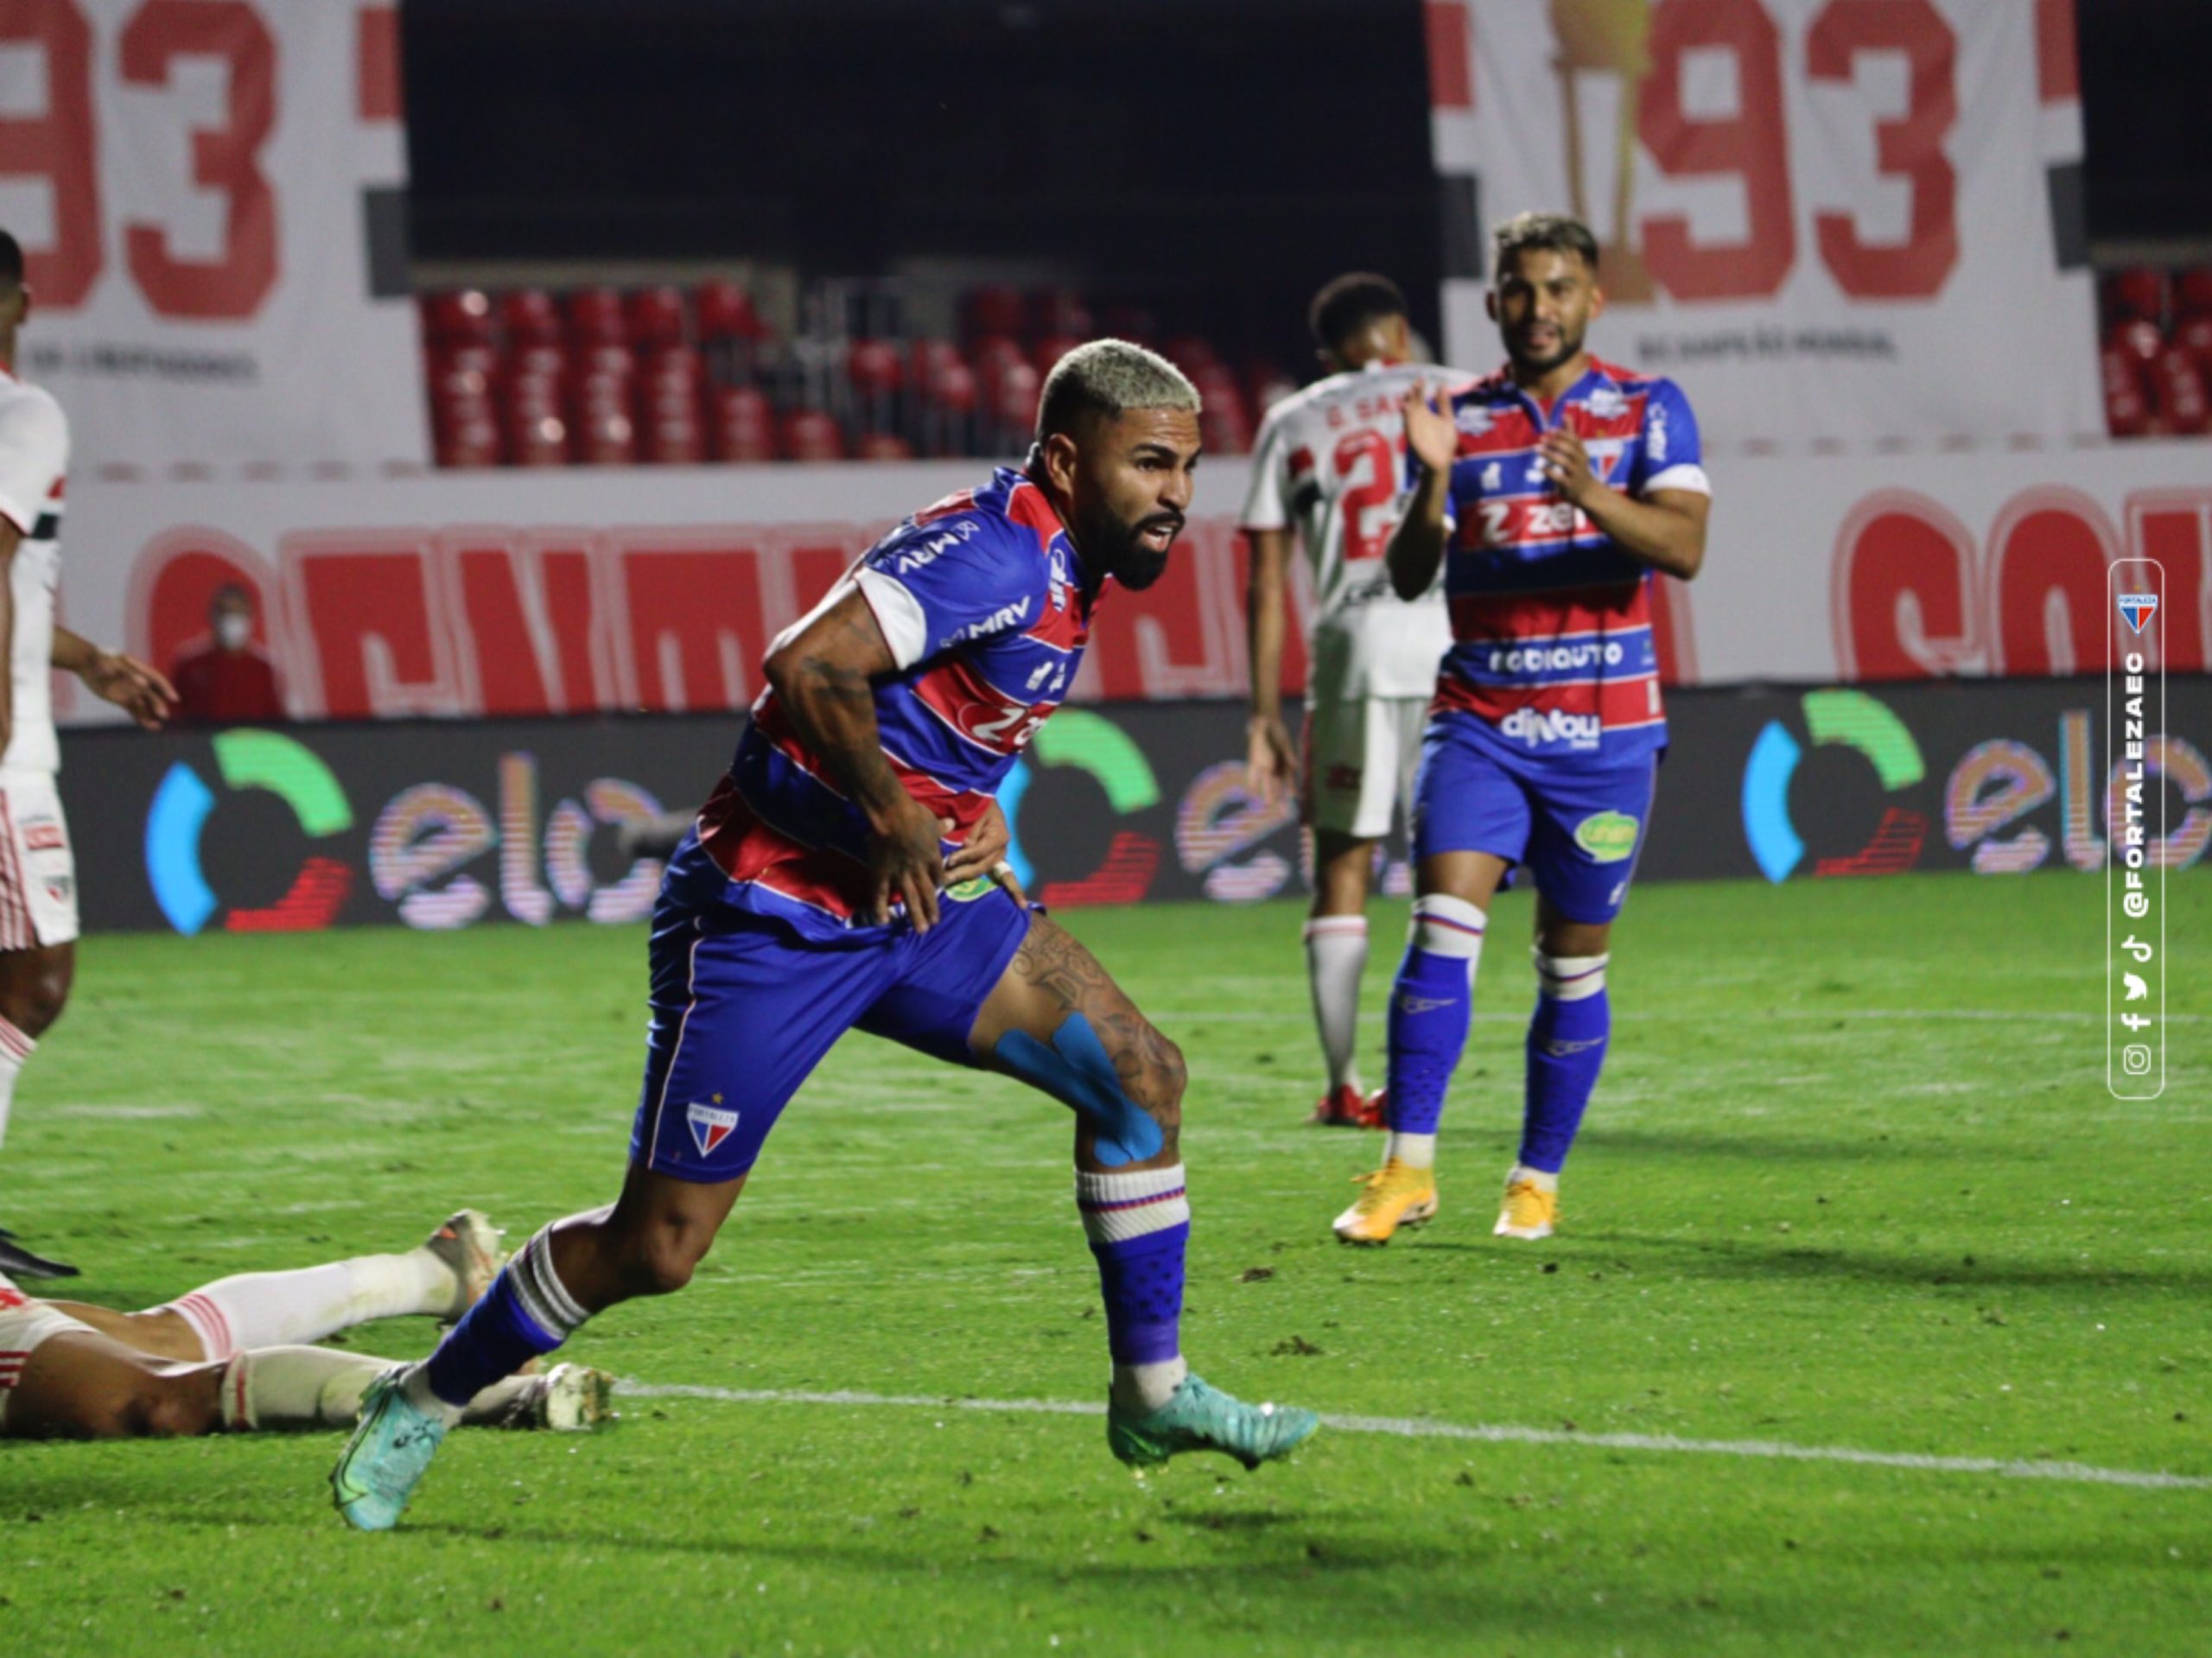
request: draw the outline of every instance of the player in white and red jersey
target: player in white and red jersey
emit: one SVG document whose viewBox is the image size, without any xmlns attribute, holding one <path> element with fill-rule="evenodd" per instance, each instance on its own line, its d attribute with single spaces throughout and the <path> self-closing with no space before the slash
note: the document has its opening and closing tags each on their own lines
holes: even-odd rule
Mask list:
<svg viewBox="0 0 2212 1658">
<path fill-rule="evenodd" d="M 1327 377 L 1273 405 L 1262 424 L 1242 524 L 1252 548 L 1248 607 L 1252 682 L 1248 747 L 1252 781 L 1269 803 L 1299 768 L 1281 712 L 1280 681 L 1293 527 L 1310 564 L 1314 599 L 1305 695 L 1302 816 L 1313 838 L 1314 892 L 1305 939 L 1312 996 L 1328 1080 L 1312 1121 L 1339 1126 L 1382 1127 L 1382 1097 L 1363 1091 L 1355 1059 L 1358 996 L 1369 943 L 1364 909 L 1376 843 L 1388 835 L 1399 803 L 1408 805 L 1429 696 L 1451 633 L 1440 589 L 1404 600 L 1392 590 L 1382 556 L 1395 516 L 1405 454 L 1402 402 L 1414 385 L 1452 380 L 1446 370 L 1414 362 L 1404 296 L 1386 277 L 1356 271 L 1333 279 L 1314 295 L 1308 319 Z"/>
<path fill-rule="evenodd" d="M 124 1314 L 94 1305 L 30 1298 L 0 1274 L 0 1437 L 108 1439 L 207 1434 L 225 1431 L 351 1426 L 365 1388 L 391 1361 L 307 1344 L 373 1319 L 412 1315 L 457 1318 L 480 1297 L 501 1263 L 498 1232 L 479 1211 L 467 1209 L 454 1215 L 416 1248 L 285 1271 L 232 1274 L 161 1306 Z M 574 1364 L 501 1382 L 470 1404 L 470 1422 L 522 1427 L 587 1428 L 606 1419 L 612 1377 Z"/>
<path fill-rule="evenodd" d="M 118 703 L 149 727 L 162 723 L 175 696 L 162 676 L 129 656 L 107 652 L 54 623 L 54 608 L 69 439 L 66 417 L 49 393 L 14 378 L 17 335 L 32 306 L 20 245 L 0 230 L 0 563 L 7 572 L 0 586 L 0 1139 L 4 1132 L 16 1081 L 41 1034 L 60 1014 L 70 988 L 78 922 L 73 859 L 55 784 L 60 758 L 51 707 L 50 670 L 73 670 L 98 695 Z M 0 1230 L 0 1271 L 24 1277 L 73 1276 L 74 1269 L 39 1257 Z"/>
<path fill-rule="evenodd" d="M 1497 279 L 1488 303 L 1509 353 L 1503 370 L 1449 396 L 1425 387 L 1406 403 L 1414 487 L 1385 556 L 1400 594 L 1427 591 L 1442 565 L 1455 642 L 1439 677 L 1417 790 L 1414 929 L 1394 991 L 1389 1023 L 1389 1152 L 1362 1197 L 1335 1223 L 1344 1241 L 1375 1244 L 1435 1212 L 1434 1142 L 1446 1089 L 1466 1040 L 1477 964 L 1491 896 L 1515 865 L 1526 867 L 1536 885 L 1536 1004 L 1528 1035 L 1523 1134 L 1495 1232 L 1520 1239 L 1549 1236 L 1558 1217 L 1557 1181 L 1604 1060 L 1611 1023 L 1605 985 L 1611 925 L 1623 905 L 1648 828 L 1656 767 L 1666 740 L 1649 588 L 1658 572 L 1688 580 L 1701 567 L 1710 497 L 1694 414 L 1675 384 L 1597 361 L 1584 347 L 1587 327 L 1603 311 L 1595 239 L 1574 219 L 1530 213 L 1498 228 Z"/>
</svg>

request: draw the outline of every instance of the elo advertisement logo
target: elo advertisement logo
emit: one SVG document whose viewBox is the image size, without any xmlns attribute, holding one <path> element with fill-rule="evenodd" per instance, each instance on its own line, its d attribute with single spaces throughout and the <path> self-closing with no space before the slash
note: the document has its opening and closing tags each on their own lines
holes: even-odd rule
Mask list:
<svg viewBox="0 0 2212 1658">
<path fill-rule="evenodd" d="M 216 792 L 191 765 L 178 760 L 165 773 L 147 817 L 144 842 L 146 869 L 156 899 L 171 925 L 186 936 L 200 932 L 221 906 L 200 858 L 202 833 L 217 804 Z M 305 835 L 318 841 L 344 834 L 354 823 L 353 810 L 337 778 L 320 758 L 293 738 L 269 731 L 240 729 L 221 732 L 211 740 L 218 779 L 225 790 L 266 789 L 289 807 Z M 232 909 L 224 918 L 224 928 L 234 931 L 312 931 L 331 925 L 346 902 L 353 880 L 352 867 L 340 859 L 313 853 L 304 860 L 289 891 L 275 904 L 258 909 Z"/>
<path fill-rule="evenodd" d="M 1773 883 L 1786 880 L 1805 860 L 1808 847 L 1790 816 L 1789 787 L 1806 751 L 1783 721 L 1777 718 L 1762 727 L 1751 752 L 1741 785 L 1741 812 L 1745 833 L 1759 870 Z M 1837 745 L 1857 751 L 1872 765 L 1883 791 L 1889 795 L 1918 785 L 1928 774 L 1919 745 L 1904 722 L 1884 703 L 1859 690 L 1839 689 L 1807 693 L 1799 708 L 1812 746 Z M 1916 864 L 1931 824 L 1926 812 L 1890 803 L 1868 843 L 1854 854 L 1818 859 L 1813 873 L 1821 875 L 1899 873 Z"/>
</svg>

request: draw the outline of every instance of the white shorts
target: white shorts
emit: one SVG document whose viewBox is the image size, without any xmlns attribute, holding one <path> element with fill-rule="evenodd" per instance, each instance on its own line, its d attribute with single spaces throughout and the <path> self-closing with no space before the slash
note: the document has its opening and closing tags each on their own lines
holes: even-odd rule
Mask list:
<svg viewBox="0 0 2212 1658">
<path fill-rule="evenodd" d="M 29 1299 L 3 1275 L 0 1275 L 0 1436 L 4 1436 L 9 1402 L 33 1351 L 53 1337 L 66 1333 L 95 1333 L 87 1325 L 47 1304 Z"/>
<path fill-rule="evenodd" d="M 1429 703 L 1427 697 L 1365 697 L 1331 701 L 1316 698 L 1307 708 L 1304 733 L 1304 820 L 1310 828 L 1367 840 L 1381 840 L 1389 833 L 1395 808 L 1402 801 L 1410 808 L 1412 781 L 1419 761 Z"/>
<path fill-rule="evenodd" d="M 18 772 L 0 775 L 0 952 L 72 942 L 79 937 L 79 918 L 73 854 L 54 778 L 51 775 Z"/>
</svg>

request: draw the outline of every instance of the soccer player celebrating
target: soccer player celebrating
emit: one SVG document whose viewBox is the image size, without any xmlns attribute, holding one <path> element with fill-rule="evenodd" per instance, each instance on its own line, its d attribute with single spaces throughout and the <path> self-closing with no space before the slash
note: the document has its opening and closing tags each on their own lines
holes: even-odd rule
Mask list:
<svg viewBox="0 0 2212 1658">
<path fill-rule="evenodd" d="M 364 1392 L 391 1361 L 304 1344 L 376 1318 L 421 1314 L 455 1319 L 481 1294 L 500 1264 L 497 1233 L 479 1211 L 461 1210 L 437 1229 L 422 1246 L 403 1253 L 359 1257 L 294 1271 L 231 1275 L 161 1307 L 125 1314 L 85 1304 L 29 1298 L 0 1275 L 0 1437 L 131 1438 L 207 1434 L 222 1431 L 352 1426 Z M 577 1365 L 561 1365 L 546 1373 L 504 1381 L 468 1403 L 466 1422 L 523 1427 L 585 1429 L 605 1419 L 612 1378 Z"/>
<path fill-rule="evenodd" d="M 3 1136 L 16 1079 L 44 1032 L 60 1017 L 72 985 L 78 915 L 73 858 L 55 781 L 60 759 L 51 707 L 50 670 L 72 670 L 93 693 L 118 704 L 149 728 L 160 725 L 176 700 L 175 691 L 158 672 L 127 655 L 107 652 L 54 622 L 69 435 L 63 410 L 49 393 L 14 378 L 17 336 L 32 307 L 20 245 L 0 230 L 0 1136 Z M 75 1267 L 39 1256 L 0 1231 L 0 1272 L 41 1278 L 74 1276 Z"/>
<path fill-rule="evenodd" d="M 1585 226 L 1566 217 L 1526 213 L 1497 228 L 1495 283 L 1488 302 L 1509 354 L 1503 370 L 1452 395 L 1420 387 L 1404 405 L 1414 483 L 1385 556 L 1399 594 L 1425 592 L 1442 563 L 1454 642 L 1441 670 L 1427 734 L 1415 810 L 1416 902 L 1389 1015 L 1388 1142 L 1384 1164 L 1334 1225 L 1343 1241 L 1375 1245 L 1437 1212 L 1433 1151 L 1444 1094 L 1469 1032 L 1474 981 L 1492 895 L 1514 865 L 1525 866 L 1537 886 L 1535 958 L 1538 996 L 1527 1037 L 1523 1134 L 1495 1233 L 1524 1240 L 1549 1236 L 1559 1217 L 1558 1178 L 1604 1061 L 1611 1022 L 1605 984 L 1611 924 L 1622 907 L 1645 833 L 1665 732 L 1649 594 L 1655 571 L 1688 580 L 1701 566 L 1710 496 L 1694 418 L 1679 388 L 1594 359 L 1584 338 L 1604 306 L 1596 243 Z"/>
<path fill-rule="evenodd" d="M 1306 694 L 1303 817 L 1313 837 L 1314 895 L 1304 936 L 1313 1000 L 1328 1081 L 1311 1120 L 1322 1125 L 1382 1127 L 1382 1096 L 1364 1095 L 1356 1064 L 1358 996 L 1369 946 L 1364 910 L 1376 843 L 1389 833 L 1395 808 L 1409 798 L 1428 696 L 1451 635 L 1440 592 L 1401 600 L 1391 589 L 1383 557 L 1404 453 L 1402 401 L 1414 384 L 1452 380 L 1446 370 L 1414 364 L 1406 305 L 1398 288 L 1381 276 L 1351 272 L 1327 283 L 1313 300 L 1309 322 L 1329 376 L 1274 404 L 1263 421 L 1242 522 L 1253 549 L 1248 607 L 1252 680 L 1248 760 L 1253 782 L 1270 804 L 1297 768 L 1279 696 L 1293 519 L 1312 568 L 1315 603 Z"/>
<path fill-rule="evenodd" d="M 986 876 L 1006 842 L 994 791 L 1071 684 L 1106 581 L 1145 588 L 1161 575 L 1191 499 L 1198 446 L 1198 394 L 1165 359 L 1121 340 L 1097 340 L 1065 354 L 1046 381 L 1028 462 L 905 520 L 770 650 L 764 691 L 728 771 L 669 865 L 652 930 L 651 1029 L 628 1174 L 615 1204 L 549 1224 L 528 1242 L 429 1360 L 378 1381 L 331 1481 L 340 1513 L 359 1529 L 391 1528 L 464 1403 L 617 1302 L 683 1287 L 738 1197 L 782 1109 L 841 1034 L 856 1026 L 938 1058 L 1018 1077 L 1074 1109 L 1077 1205 L 1101 1275 L 1112 1366 L 1107 1424 L 1112 1453 L 1135 1466 L 1207 1448 L 1253 1465 L 1287 1453 L 1318 1426 L 1313 1413 L 1238 1402 L 1187 1370 L 1178 1340 L 1189 1210 L 1178 1145 L 1183 1059 L 1077 941 Z"/>
</svg>

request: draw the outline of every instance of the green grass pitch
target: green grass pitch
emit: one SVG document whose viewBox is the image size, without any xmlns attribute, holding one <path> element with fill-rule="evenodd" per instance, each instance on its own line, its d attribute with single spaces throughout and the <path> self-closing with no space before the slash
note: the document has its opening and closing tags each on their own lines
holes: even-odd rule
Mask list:
<svg viewBox="0 0 2212 1658">
<path fill-rule="evenodd" d="M 1549 1443 L 1327 1430 L 1290 1464 L 1253 1474 L 1191 1459 L 1140 1482 L 1109 1458 L 1096 1416 L 917 1403 L 632 1396 L 603 1436 L 459 1435 L 394 1535 L 350 1535 L 328 1507 L 333 1435 L 105 1445 L 0 1445 L 0 1652 L 282 1654 L 2181 1654 L 2212 1651 L 2212 875 L 2174 878 L 2169 1089 L 2156 1104 L 2115 1104 L 2103 1087 L 2101 883 L 2067 875 L 1646 888 L 1617 935 L 1613 1053 L 1565 1187 L 1566 1231 L 1538 1246 L 1488 1236 L 1518 1115 L 1528 900 L 1501 899 L 1471 1045 L 1444 1122 L 1440 1220 L 1381 1252 L 1343 1249 L 1327 1229 L 1378 1140 L 1300 1126 L 1318 1087 L 1294 907 L 1080 912 L 1066 918 L 1189 1055 L 1186 1153 L 1196 1210 L 1186 1350 L 1222 1386 L 1344 1413 L 1563 1435 Z M 86 942 L 74 1006 L 28 1070 L 0 1172 L 0 1217 L 86 1264 L 88 1297 L 144 1305 L 220 1274 L 411 1243 L 454 1205 L 480 1204 L 514 1233 L 613 1195 L 643 1034 L 641 935 L 571 929 Z M 1105 1367 L 1093 1271 L 1072 1210 L 1061 1110 L 1021 1090 L 854 1037 L 793 1104 L 722 1242 L 685 1295 L 617 1309 L 580 1336 L 571 1355 L 659 1387 L 1096 1405 Z M 1621 1434 L 2164 1472 L 2197 1481 L 2159 1488 L 1994 1471 L 1633 1446 Z M 1368 983 L 1372 1076 L 1403 908 L 1379 907 Z M 357 1331 L 356 1348 L 411 1357 L 432 1339 L 421 1320 Z"/>
</svg>

